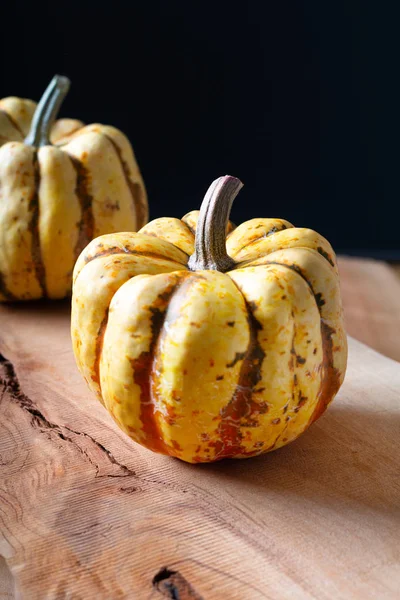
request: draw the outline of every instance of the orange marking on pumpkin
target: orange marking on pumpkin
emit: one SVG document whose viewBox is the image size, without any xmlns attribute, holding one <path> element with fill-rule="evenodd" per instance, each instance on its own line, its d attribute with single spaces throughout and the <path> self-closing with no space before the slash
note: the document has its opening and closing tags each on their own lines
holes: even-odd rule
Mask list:
<svg viewBox="0 0 400 600">
<path fill-rule="evenodd" d="M 333 347 L 332 336 L 336 331 L 321 320 L 321 329 L 323 349 L 322 377 L 317 404 L 310 420 L 310 424 L 317 420 L 324 412 L 340 388 L 340 373 L 333 365 Z"/>
<path fill-rule="evenodd" d="M 93 367 L 93 372 L 91 376 L 91 379 L 100 386 L 100 374 L 99 376 L 101 354 L 104 338 L 106 328 L 108 320 L 108 314 L 109 310 L 107 309 L 104 316 L 99 328 L 96 340 L 95 353 L 95 359 Z"/>
<path fill-rule="evenodd" d="M 258 415 L 265 414 L 268 410 L 268 405 L 264 402 L 258 403 L 252 399 L 253 391 L 261 379 L 261 366 L 266 354 L 258 342 L 258 332 L 262 327 L 251 311 L 252 306 L 248 306 L 248 320 L 250 332 L 250 341 L 241 366 L 238 384 L 231 400 L 221 411 L 221 420 L 217 430 L 219 439 L 208 444 L 216 449 L 215 459 L 229 458 L 246 452 L 243 446 L 243 434 L 240 427 L 253 427 L 258 425 Z"/>
<path fill-rule="evenodd" d="M 171 274 L 172 283 L 157 299 L 148 309 L 151 313 L 151 326 L 152 336 L 148 352 L 144 351 L 136 359 L 130 359 L 133 371 L 134 382 L 140 387 L 140 418 L 142 425 L 142 430 L 145 435 L 141 442 L 145 446 L 153 451 L 165 454 L 175 455 L 174 448 L 166 444 L 162 437 L 158 424 L 159 413 L 156 409 L 153 394 L 155 389 L 154 380 L 153 360 L 154 352 L 160 332 L 164 322 L 165 314 L 168 304 L 174 292 L 187 273 L 180 273 L 179 276 L 176 274 Z"/>
</svg>

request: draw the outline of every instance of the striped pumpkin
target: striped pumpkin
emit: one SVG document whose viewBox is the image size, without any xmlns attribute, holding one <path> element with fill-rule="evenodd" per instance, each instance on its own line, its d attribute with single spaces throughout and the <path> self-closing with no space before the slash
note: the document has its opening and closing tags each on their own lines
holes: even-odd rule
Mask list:
<svg viewBox="0 0 400 600">
<path fill-rule="evenodd" d="M 66 297 L 71 291 L 73 266 L 82 249 L 96 236 L 121 230 L 135 231 L 147 223 L 148 213 L 146 190 L 131 147 L 123 133 L 113 127 L 96 124 L 85 126 L 79 120 L 65 119 L 53 122 L 69 87 L 69 81 L 65 77 L 55 76 L 37 106 L 30 100 L 11 97 L 0 100 L 0 300 L 7 301 Z"/>
<path fill-rule="evenodd" d="M 195 210 L 182 219 L 164 218 L 153 221 L 136 233 L 120 233 L 103 236 L 90 242 L 75 265 L 72 306 L 72 340 L 78 367 L 89 385 L 122 429 L 135 441 L 152 450 L 177 457 L 188 462 L 209 462 L 227 457 L 245 458 L 278 448 L 295 439 L 322 414 L 339 389 L 345 375 L 347 351 L 335 255 L 329 243 L 315 231 L 297 228 L 282 219 L 253 219 L 233 229 L 228 220 L 231 203 L 242 185 L 237 179 L 225 177 L 213 182 L 199 212 Z"/>
</svg>

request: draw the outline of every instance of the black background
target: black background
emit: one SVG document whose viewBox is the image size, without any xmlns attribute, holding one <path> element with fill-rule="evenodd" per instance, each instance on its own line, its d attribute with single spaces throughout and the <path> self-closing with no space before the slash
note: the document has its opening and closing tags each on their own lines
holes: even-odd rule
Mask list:
<svg viewBox="0 0 400 600">
<path fill-rule="evenodd" d="M 73 83 L 62 109 L 61 115 L 116 125 L 127 134 L 133 145 L 147 186 L 152 216 L 180 216 L 198 206 L 209 183 L 218 176 L 227 173 L 240 177 L 246 185 L 235 203 L 232 216 L 235 223 L 256 216 L 277 216 L 318 230 L 332 242 L 336 250 L 389 258 L 400 258 L 400 239 L 397 222 L 400 212 L 399 154 L 400 96 L 398 87 L 400 51 L 398 3 L 311 0 L 262 2 L 125 1 L 74 1 L 64 2 L 21 2 L 2 6 L 0 96 L 16 95 L 38 99 L 54 73 L 68 74 Z"/>
</svg>

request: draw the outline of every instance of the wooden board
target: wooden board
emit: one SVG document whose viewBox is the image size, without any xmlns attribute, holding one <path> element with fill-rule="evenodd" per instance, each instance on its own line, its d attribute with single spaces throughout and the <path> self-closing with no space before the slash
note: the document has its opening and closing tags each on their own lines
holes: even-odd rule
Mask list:
<svg viewBox="0 0 400 600">
<path fill-rule="evenodd" d="M 99 403 L 89 394 L 75 367 L 69 341 L 69 308 L 67 303 L 0 307 L 1 396 L 0 405 L 0 555 L 4 556 L 22 599 L 149 599 L 166 598 L 217 600 L 300 599 L 398 599 L 400 586 L 400 444 L 400 365 L 351 339 L 349 367 L 345 385 L 327 414 L 293 445 L 255 459 L 193 466 L 141 449 L 122 434 Z"/>
<path fill-rule="evenodd" d="M 349 334 L 380 352 L 400 362 L 400 267 L 398 272 L 387 264 L 376 260 L 339 257 L 339 267 L 341 279 L 341 287 L 346 320 L 346 327 Z"/>
</svg>

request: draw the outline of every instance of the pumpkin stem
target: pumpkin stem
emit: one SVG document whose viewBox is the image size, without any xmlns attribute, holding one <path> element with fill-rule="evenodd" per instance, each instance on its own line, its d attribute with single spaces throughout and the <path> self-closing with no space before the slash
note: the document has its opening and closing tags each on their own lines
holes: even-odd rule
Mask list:
<svg viewBox="0 0 400 600">
<path fill-rule="evenodd" d="M 31 146 L 40 147 L 50 144 L 49 135 L 50 137 L 50 130 L 58 113 L 62 103 L 70 87 L 70 81 L 66 76 L 55 75 L 46 89 L 38 104 L 33 117 L 31 127 L 24 143 Z"/>
<path fill-rule="evenodd" d="M 226 230 L 233 201 L 244 184 L 238 179 L 228 175 L 216 179 L 209 188 L 202 203 L 196 231 L 195 244 L 195 251 L 190 258 L 188 264 L 190 270 L 214 270 L 225 272 L 232 268 L 235 264 L 234 260 L 226 253 Z"/>
</svg>

